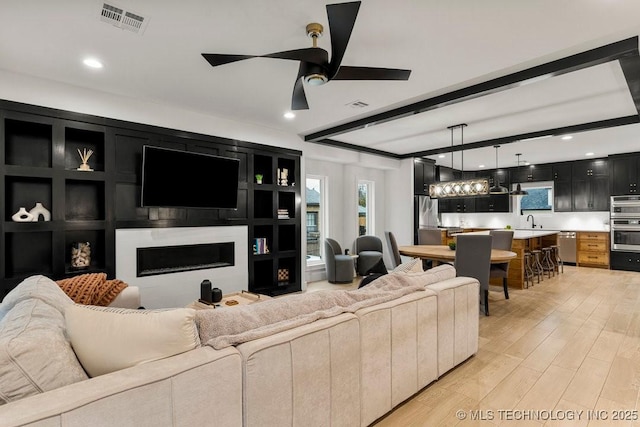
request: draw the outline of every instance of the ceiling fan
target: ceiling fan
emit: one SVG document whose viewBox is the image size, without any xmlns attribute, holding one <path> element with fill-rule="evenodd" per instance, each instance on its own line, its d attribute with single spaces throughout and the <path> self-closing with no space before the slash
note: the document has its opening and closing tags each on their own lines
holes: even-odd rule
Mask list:
<svg viewBox="0 0 640 427">
<path fill-rule="evenodd" d="M 257 57 L 283 59 L 301 61 L 293 89 L 291 110 L 302 110 L 309 109 L 303 85 L 303 80 L 309 85 L 321 85 L 332 80 L 408 80 L 411 70 L 385 68 L 342 66 L 341 63 L 352 32 L 361 2 L 357 1 L 347 3 L 331 4 L 326 6 L 328 20 L 331 36 L 331 48 L 332 52 L 331 61 L 328 60 L 328 52 L 317 46 L 317 39 L 322 36 L 323 26 L 318 23 L 311 23 L 306 26 L 307 35 L 313 39 L 313 47 L 286 51 L 263 55 L 250 55 L 216 54 L 203 53 L 202 55 L 213 67 L 238 61 Z"/>
</svg>

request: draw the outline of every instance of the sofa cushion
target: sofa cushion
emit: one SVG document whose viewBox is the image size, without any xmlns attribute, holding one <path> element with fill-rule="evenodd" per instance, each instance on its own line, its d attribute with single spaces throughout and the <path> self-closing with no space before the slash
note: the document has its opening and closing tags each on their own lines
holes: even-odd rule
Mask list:
<svg viewBox="0 0 640 427">
<path fill-rule="evenodd" d="M 55 308 L 63 315 L 65 308 L 69 305 L 74 303 L 55 282 L 47 277 L 40 275 L 36 275 L 27 278 L 5 296 L 2 302 L 3 310 L 9 310 L 19 302 L 35 298 L 41 300 Z"/>
<path fill-rule="evenodd" d="M 195 310 L 184 308 L 165 310 L 135 310 L 118 308 L 76 305 L 70 305 L 65 312 L 67 331 L 74 350 L 83 367 L 91 377 L 97 376 L 143 363 L 165 358 L 194 349 L 200 345 L 199 337 L 194 320 Z"/>
<path fill-rule="evenodd" d="M 37 297 L 17 301 L 0 322 L 0 394 L 0 404 L 2 404 L 78 382 L 88 378 L 78 361 L 64 333 L 64 317 L 60 311 Z"/>
</svg>

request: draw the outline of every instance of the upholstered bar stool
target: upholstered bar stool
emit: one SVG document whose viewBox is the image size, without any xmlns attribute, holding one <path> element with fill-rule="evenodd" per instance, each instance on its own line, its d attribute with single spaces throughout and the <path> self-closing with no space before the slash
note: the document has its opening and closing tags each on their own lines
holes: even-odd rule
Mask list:
<svg viewBox="0 0 640 427">
<path fill-rule="evenodd" d="M 531 250 L 532 258 L 532 269 L 534 274 L 537 278 L 538 283 L 540 283 L 540 280 L 544 280 L 544 271 L 541 263 L 542 251 L 537 249 L 535 250 Z"/>
<path fill-rule="evenodd" d="M 552 251 L 551 247 L 543 247 L 542 250 L 542 258 L 541 262 L 543 270 L 543 275 L 546 271 L 548 278 L 555 276 L 555 266 L 553 262 L 551 253 Z"/>
</svg>

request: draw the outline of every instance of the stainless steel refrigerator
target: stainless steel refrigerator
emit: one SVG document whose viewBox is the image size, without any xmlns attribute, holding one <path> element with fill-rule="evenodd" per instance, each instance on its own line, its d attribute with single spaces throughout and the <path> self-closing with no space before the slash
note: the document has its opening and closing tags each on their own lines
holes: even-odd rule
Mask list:
<svg viewBox="0 0 640 427">
<path fill-rule="evenodd" d="M 417 230 L 420 228 L 435 228 L 440 225 L 440 221 L 438 213 L 438 199 L 432 199 L 428 196 L 418 195 L 420 196 L 414 196 L 414 243 L 418 244 Z"/>
</svg>

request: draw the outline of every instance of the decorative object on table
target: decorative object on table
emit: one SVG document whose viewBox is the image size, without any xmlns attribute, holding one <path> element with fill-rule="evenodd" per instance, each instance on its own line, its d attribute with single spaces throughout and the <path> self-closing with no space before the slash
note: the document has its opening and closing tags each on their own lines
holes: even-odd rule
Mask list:
<svg viewBox="0 0 640 427">
<path fill-rule="evenodd" d="M 279 268 L 277 278 L 279 283 L 285 283 L 285 284 L 289 282 L 290 275 L 289 274 L 289 269 L 285 268 Z"/>
<path fill-rule="evenodd" d="M 219 303 L 222 299 L 223 297 L 222 290 L 216 287 L 211 290 L 212 300 L 213 303 Z"/>
<path fill-rule="evenodd" d="M 90 265 L 91 261 L 91 248 L 89 242 L 73 242 L 71 246 L 71 267 L 78 269 L 86 268 Z"/>
<path fill-rule="evenodd" d="M 256 181 L 257 184 L 262 184 L 263 180 L 263 175 L 261 174 L 257 174 L 255 175 Z"/>
<path fill-rule="evenodd" d="M 88 163 L 89 158 L 90 158 L 93 153 L 93 150 L 84 148 L 82 152 L 80 149 L 77 149 L 79 155 L 82 162 L 82 163 L 77 169 L 77 170 L 84 171 L 94 171 L 90 167 Z"/>
<path fill-rule="evenodd" d="M 11 217 L 14 222 L 32 222 L 33 220 L 33 215 L 26 211 L 25 207 L 20 207 L 18 211 Z"/>
<path fill-rule="evenodd" d="M 456 242 L 450 242 L 448 245 L 451 250 L 455 250 L 456 248 Z"/>
<path fill-rule="evenodd" d="M 50 211 L 45 208 L 40 202 L 36 202 L 35 207 L 30 210 L 29 212 L 33 217 L 32 222 L 37 222 L 38 221 L 40 216 L 42 216 L 43 221 L 50 221 L 51 219 L 51 215 Z"/>
<path fill-rule="evenodd" d="M 201 293 L 200 300 L 209 303 L 213 302 L 212 301 L 212 289 L 211 282 L 206 279 L 201 282 Z"/>
</svg>

